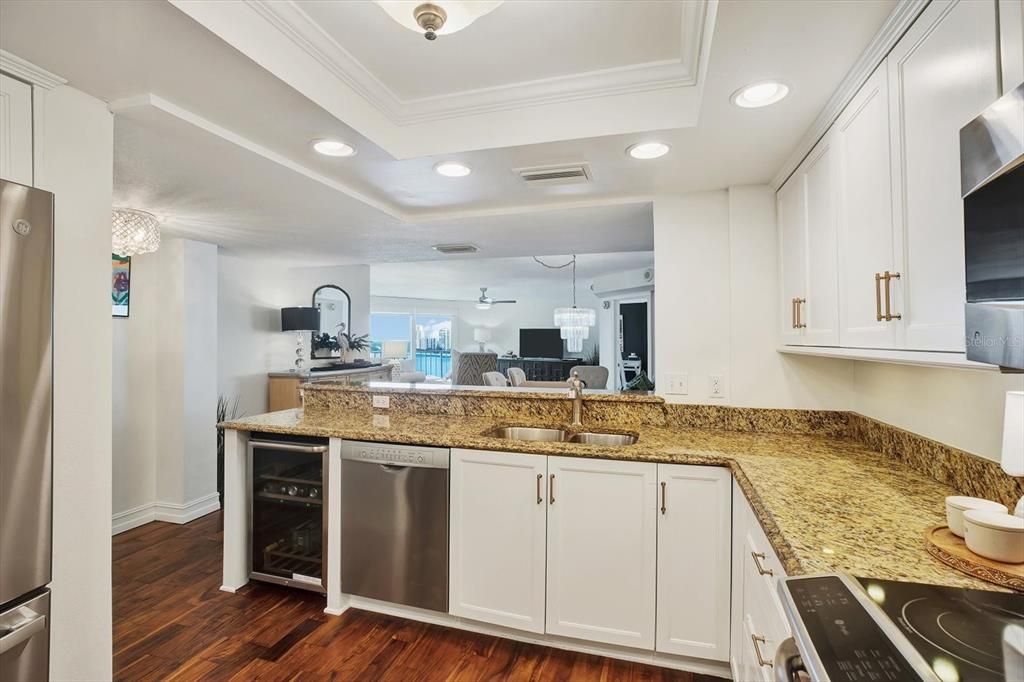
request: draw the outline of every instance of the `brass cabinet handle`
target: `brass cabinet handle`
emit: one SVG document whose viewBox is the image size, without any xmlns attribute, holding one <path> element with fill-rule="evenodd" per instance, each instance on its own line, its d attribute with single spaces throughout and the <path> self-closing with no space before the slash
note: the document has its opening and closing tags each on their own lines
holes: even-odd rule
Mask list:
<svg viewBox="0 0 1024 682">
<path fill-rule="evenodd" d="M 807 325 L 803 322 L 802 323 L 801 308 L 802 304 L 806 303 L 806 298 L 794 298 L 795 304 L 795 319 L 796 321 L 795 328 L 799 329 L 806 328 Z"/>
<path fill-rule="evenodd" d="M 766 558 L 766 554 L 759 552 L 751 552 L 751 556 L 760 575 L 766 575 L 773 576 L 773 570 L 765 568 L 761 562 Z"/>
<path fill-rule="evenodd" d="M 882 312 L 881 293 L 881 282 L 883 278 L 882 274 L 876 272 L 874 276 L 875 280 L 876 315 L 876 321 L 882 321 L 885 319 Z"/>
<path fill-rule="evenodd" d="M 543 474 L 537 474 L 536 479 L 536 503 L 540 505 L 543 501 L 541 493 L 541 482 L 543 478 Z"/>
<path fill-rule="evenodd" d="M 662 481 L 660 485 L 661 485 L 661 505 L 660 510 L 663 515 L 666 514 L 666 482 Z"/>
<path fill-rule="evenodd" d="M 752 634 L 751 638 L 759 667 L 773 667 L 773 663 L 770 661 L 766 661 L 762 656 L 760 651 L 759 644 L 766 644 L 766 639 L 762 636 Z"/>
<path fill-rule="evenodd" d="M 553 505 L 555 501 L 554 491 L 554 487 L 555 475 L 551 473 L 549 480 L 549 504 Z"/>
<path fill-rule="evenodd" d="M 902 320 L 902 314 L 891 314 L 891 279 L 900 279 L 901 277 L 900 273 L 891 273 L 887 270 L 884 274 L 885 288 L 885 321 Z"/>
</svg>

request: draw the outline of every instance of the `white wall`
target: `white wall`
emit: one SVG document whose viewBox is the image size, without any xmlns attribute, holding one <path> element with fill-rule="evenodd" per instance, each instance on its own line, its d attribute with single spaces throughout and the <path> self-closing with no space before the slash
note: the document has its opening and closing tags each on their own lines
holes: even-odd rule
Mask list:
<svg viewBox="0 0 1024 682">
<path fill-rule="evenodd" d="M 35 99 L 36 185 L 55 194 L 54 369 L 53 569 L 51 615 L 51 680 L 103 680 L 112 678 L 111 539 L 110 533 L 112 401 L 110 277 L 113 125 L 105 103 L 63 85 Z"/>
<path fill-rule="evenodd" d="M 113 514 L 115 533 L 155 519 L 183 523 L 216 508 L 216 444 L 217 246 L 197 241 L 165 238 L 158 252 L 132 258 L 130 317 L 114 319 Z"/>
<path fill-rule="evenodd" d="M 278 263 L 245 258 L 221 253 L 218 260 L 219 286 L 218 315 L 219 331 L 217 346 L 219 394 L 239 398 L 239 411 L 250 415 L 266 412 L 267 373 L 271 371 L 286 371 L 294 367 L 295 334 L 280 332 L 280 307 L 311 305 L 313 291 L 322 284 L 335 284 L 348 292 L 352 305 L 352 327 L 355 334 L 369 332 L 369 266 L 347 266 L 304 268 L 288 268 Z"/>
<path fill-rule="evenodd" d="M 862 414 L 993 460 L 1000 460 L 1005 391 L 1024 390 L 1024 375 L 977 371 L 905 366 L 862 362 L 856 363 L 854 410 Z"/>
<path fill-rule="evenodd" d="M 846 409 L 851 405 L 852 363 L 803 357 L 794 358 L 777 354 L 777 291 L 776 236 L 773 193 L 768 186 L 749 186 L 709 192 L 657 197 L 654 203 L 656 383 L 658 392 L 671 402 L 722 404 L 745 406 L 822 409 Z M 687 395 L 667 395 L 669 373 L 687 374 Z M 709 376 L 724 377 L 725 398 L 709 398 Z"/>
</svg>

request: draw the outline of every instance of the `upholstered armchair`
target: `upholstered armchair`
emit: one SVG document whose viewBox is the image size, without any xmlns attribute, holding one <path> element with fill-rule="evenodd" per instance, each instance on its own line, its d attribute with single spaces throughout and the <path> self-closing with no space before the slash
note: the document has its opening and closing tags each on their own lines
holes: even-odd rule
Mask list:
<svg viewBox="0 0 1024 682">
<path fill-rule="evenodd" d="M 570 372 L 570 378 L 574 372 L 579 375 L 580 380 L 584 382 L 586 388 L 593 390 L 605 389 L 607 387 L 609 372 L 607 368 L 602 366 L 584 365 L 573 366 Z"/>
<path fill-rule="evenodd" d="M 452 350 L 452 385 L 471 385 L 480 386 L 484 385 L 483 373 L 497 370 L 497 354 L 493 352 L 469 352 Z"/>
</svg>

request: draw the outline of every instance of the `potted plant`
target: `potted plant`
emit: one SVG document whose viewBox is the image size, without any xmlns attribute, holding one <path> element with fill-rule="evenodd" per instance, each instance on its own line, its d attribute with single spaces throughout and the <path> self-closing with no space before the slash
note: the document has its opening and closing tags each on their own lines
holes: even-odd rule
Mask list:
<svg viewBox="0 0 1024 682">
<path fill-rule="evenodd" d="M 338 353 L 341 349 L 341 345 L 337 337 L 333 336 L 326 332 L 318 334 L 312 333 L 312 348 L 314 357 L 319 358 L 332 358 L 334 353 Z"/>
<path fill-rule="evenodd" d="M 354 335 L 340 330 L 337 336 L 337 341 L 340 346 L 342 361 L 347 363 L 352 362 L 354 354 L 361 353 L 369 348 L 369 334 L 359 335 Z"/>
</svg>

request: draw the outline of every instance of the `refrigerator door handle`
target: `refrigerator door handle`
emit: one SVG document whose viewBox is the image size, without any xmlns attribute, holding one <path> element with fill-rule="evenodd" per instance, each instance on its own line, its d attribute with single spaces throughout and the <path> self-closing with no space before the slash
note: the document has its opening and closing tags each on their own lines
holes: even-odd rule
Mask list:
<svg viewBox="0 0 1024 682">
<path fill-rule="evenodd" d="M 0 638 L 0 655 L 4 654 L 26 641 L 36 634 L 45 630 L 46 626 L 46 616 L 42 614 L 38 614 L 30 611 L 33 615 L 20 622 L 11 628 L 5 628 Z"/>
</svg>

